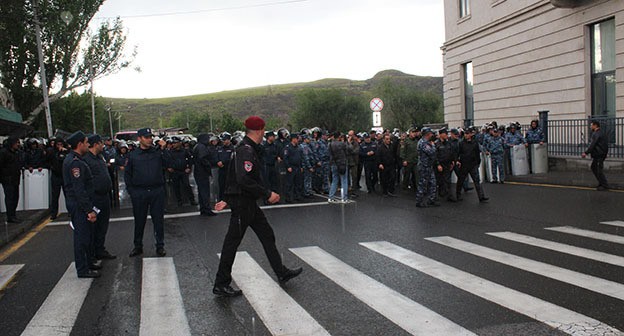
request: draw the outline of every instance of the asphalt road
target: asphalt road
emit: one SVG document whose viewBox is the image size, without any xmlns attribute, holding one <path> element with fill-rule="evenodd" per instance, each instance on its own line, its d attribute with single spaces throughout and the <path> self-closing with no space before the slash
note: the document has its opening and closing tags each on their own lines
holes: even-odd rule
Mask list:
<svg viewBox="0 0 624 336">
<path fill-rule="evenodd" d="M 242 297 L 227 299 L 214 297 L 211 291 L 218 263 L 218 255 L 229 221 L 229 213 L 207 218 L 182 211 L 165 220 L 167 258 L 155 258 L 150 222 L 145 237 L 144 258 L 128 258 L 132 245 L 133 220 L 128 220 L 129 208 L 114 212 L 106 247 L 119 258 L 104 262 L 103 277 L 90 282 L 76 279 L 70 265 L 73 261 L 71 228 L 66 224 L 46 226 L 0 265 L 0 276 L 12 265 L 24 265 L 0 294 L 0 329 L 5 336 L 66 334 L 77 335 L 314 335 L 454 335 L 588 335 L 623 334 L 624 319 L 624 193 L 490 184 L 484 186 L 491 202 L 481 205 L 473 191 L 465 195 L 463 203 L 444 203 L 438 208 L 416 209 L 413 193 L 401 192 L 397 199 L 362 193 L 355 203 L 345 205 L 329 204 L 319 196 L 310 203 L 286 208 L 273 207 L 264 211 L 276 233 L 278 247 L 287 266 L 303 266 L 303 275 L 279 287 L 256 235 L 250 229 L 240 247 L 234 273 L 235 285 L 245 290 Z"/>
</svg>

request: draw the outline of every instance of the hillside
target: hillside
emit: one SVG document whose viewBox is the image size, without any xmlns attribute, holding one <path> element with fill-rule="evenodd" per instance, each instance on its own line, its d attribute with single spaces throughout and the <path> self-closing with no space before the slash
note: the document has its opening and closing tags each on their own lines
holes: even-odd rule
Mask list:
<svg viewBox="0 0 624 336">
<path fill-rule="evenodd" d="M 224 112 L 228 112 L 237 118 L 243 118 L 251 113 L 266 117 L 278 118 L 282 120 L 288 120 L 288 116 L 295 110 L 295 99 L 297 92 L 305 89 L 316 88 L 334 88 L 343 89 L 355 95 L 373 98 L 377 86 L 384 80 L 388 80 L 414 90 L 435 92 L 442 95 L 442 77 L 424 77 L 407 74 L 396 70 L 386 70 L 378 73 L 371 79 L 361 81 L 345 79 L 324 79 L 313 82 L 266 86 L 192 96 L 151 99 L 131 99 L 103 98 L 108 102 L 112 102 L 114 111 L 122 111 L 122 127 L 126 129 L 148 126 L 184 126 L 182 125 L 170 125 L 168 121 L 177 112 L 192 113 L 213 113 L 214 117 Z"/>
</svg>

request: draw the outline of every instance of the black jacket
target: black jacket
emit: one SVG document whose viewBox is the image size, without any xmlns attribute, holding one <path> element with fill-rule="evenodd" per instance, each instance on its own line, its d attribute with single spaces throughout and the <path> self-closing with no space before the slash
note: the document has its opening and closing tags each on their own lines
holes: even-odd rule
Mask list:
<svg viewBox="0 0 624 336">
<path fill-rule="evenodd" d="M 481 163 L 479 143 L 474 139 L 469 140 L 463 139 L 459 145 L 459 149 L 458 158 L 461 164 L 461 169 L 465 169 L 468 170 L 477 166 Z"/>
<path fill-rule="evenodd" d="M 9 148 L 2 148 L 0 151 L 0 182 L 11 185 L 19 185 L 20 181 L 21 169 L 22 164 L 20 158 L 20 151 L 14 151 Z"/>
<path fill-rule="evenodd" d="M 131 195 L 138 188 L 156 188 L 165 185 L 164 170 L 167 165 L 168 152 L 155 147 L 144 150 L 139 147 L 128 155 L 128 160 L 125 172 L 125 181 L 128 191 Z"/>
<path fill-rule="evenodd" d="M 384 165 L 384 169 L 388 169 L 396 165 L 396 152 L 394 147 L 392 143 L 387 146 L 383 143 L 379 145 L 378 144 L 376 157 L 377 161 L 377 165 L 382 164 Z"/>
<path fill-rule="evenodd" d="M 443 141 L 439 138 L 435 143 L 436 149 L 437 159 L 440 164 L 444 165 L 448 165 L 456 160 L 456 154 L 454 149 L 450 140 Z"/>
<path fill-rule="evenodd" d="M 238 197 L 242 197 L 254 200 L 261 199 L 267 200 L 271 196 L 271 191 L 265 187 L 265 184 L 262 179 L 262 170 L 264 164 L 262 158 L 262 147 L 246 136 L 236 148 L 228 171 L 224 196 L 225 201 L 230 204 Z"/>
<path fill-rule="evenodd" d="M 75 210 L 86 215 L 93 210 L 94 206 L 93 199 L 94 194 L 93 177 L 90 168 L 80 155 L 73 151 L 66 156 L 63 165 L 63 190 L 68 210 L 71 212 Z"/>
<path fill-rule="evenodd" d="M 607 157 L 608 151 L 608 142 L 606 137 L 600 128 L 592 133 L 591 140 L 591 144 L 585 152 L 587 154 L 591 154 L 592 158 L 596 158 L 603 159 Z"/>
<path fill-rule="evenodd" d="M 110 175 L 108 171 L 108 167 L 104 157 L 102 154 L 97 155 L 97 156 L 89 152 L 83 156 L 83 160 L 86 162 L 90 169 L 93 177 L 93 184 L 94 192 L 99 195 L 105 195 L 112 191 L 112 183 Z"/>
<path fill-rule="evenodd" d="M 206 134 L 200 134 L 198 137 L 198 141 L 197 145 L 193 148 L 193 155 L 195 159 L 194 176 L 197 179 L 204 179 L 208 178 L 212 176 L 211 167 L 212 169 L 212 157 L 208 147 L 209 145 L 208 138 L 210 137 Z"/>
<path fill-rule="evenodd" d="M 334 140 L 329 145 L 330 160 L 330 164 L 334 164 L 337 166 L 345 166 L 346 168 L 347 162 L 347 153 L 350 146 L 346 142 Z"/>
</svg>

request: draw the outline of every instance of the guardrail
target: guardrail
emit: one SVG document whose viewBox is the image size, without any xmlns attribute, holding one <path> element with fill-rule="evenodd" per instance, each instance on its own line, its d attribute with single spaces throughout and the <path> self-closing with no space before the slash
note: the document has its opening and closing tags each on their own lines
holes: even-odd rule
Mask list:
<svg viewBox="0 0 624 336">
<path fill-rule="evenodd" d="M 608 158 L 624 158 L 624 118 L 592 117 L 582 119 L 547 120 L 547 134 L 548 152 L 549 156 L 580 156 L 587 148 L 591 140 L 591 122 L 595 120 L 599 121 L 601 125 L 601 129 L 605 134 L 609 142 Z"/>
</svg>

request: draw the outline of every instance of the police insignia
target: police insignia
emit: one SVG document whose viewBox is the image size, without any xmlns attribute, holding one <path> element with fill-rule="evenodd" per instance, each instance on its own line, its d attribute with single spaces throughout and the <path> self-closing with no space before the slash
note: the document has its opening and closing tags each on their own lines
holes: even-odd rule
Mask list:
<svg viewBox="0 0 624 336">
<path fill-rule="evenodd" d="M 253 168 L 253 163 L 249 161 L 245 161 L 244 164 L 244 168 L 247 172 L 251 172 L 251 171 Z"/>
<path fill-rule="evenodd" d="M 72 168 L 72 174 L 75 178 L 79 178 L 80 176 L 80 168 Z"/>
</svg>

